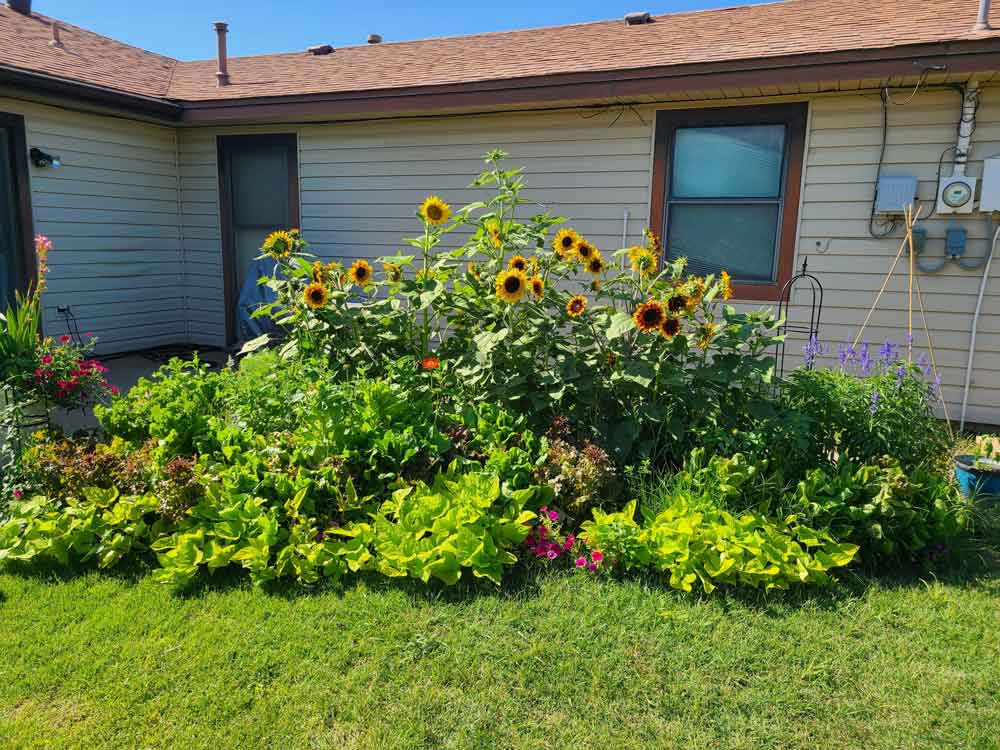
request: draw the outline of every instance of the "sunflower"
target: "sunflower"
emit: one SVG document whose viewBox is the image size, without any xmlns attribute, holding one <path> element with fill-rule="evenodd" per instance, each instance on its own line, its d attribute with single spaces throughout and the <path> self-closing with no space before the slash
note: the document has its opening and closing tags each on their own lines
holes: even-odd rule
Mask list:
<svg viewBox="0 0 1000 750">
<path fill-rule="evenodd" d="M 354 262 L 349 271 L 348 275 L 352 283 L 361 286 L 365 286 L 371 280 L 372 274 L 372 268 L 368 261 L 363 259 L 359 259 Z"/>
<path fill-rule="evenodd" d="M 665 339 L 670 340 L 680 332 L 681 328 L 681 322 L 679 318 L 673 317 L 666 317 L 660 325 L 660 335 Z"/>
<path fill-rule="evenodd" d="M 510 260 L 507 267 L 512 270 L 516 270 L 526 274 L 529 264 L 527 259 L 520 255 L 515 255 Z"/>
<path fill-rule="evenodd" d="M 681 292 L 678 292 L 668 300 L 668 309 L 670 313 L 675 314 L 688 309 L 690 300 L 688 296 Z"/>
<path fill-rule="evenodd" d="M 697 344 L 697 348 L 704 350 L 708 348 L 714 336 L 716 329 L 716 325 L 711 322 L 707 322 L 702 330 L 702 335 Z"/>
<path fill-rule="evenodd" d="M 467 271 L 469 275 L 477 281 L 481 281 L 481 276 L 479 271 L 475 263 L 470 260 L 467 265 Z"/>
<path fill-rule="evenodd" d="M 628 254 L 631 264 L 632 270 L 643 277 L 647 277 L 656 273 L 658 266 L 658 258 L 652 251 L 644 247 L 639 246 L 635 246 L 629 249 Z"/>
<path fill-rule="evenodd" d="M 574 295 L 568 302 L 566 306 L 566 312 L 571 317 L 579 317 L 585 311 L 587 304 L 586 298 L 582 295 Z"/>
<path fill-rule="evenodd" d="M 577 260 L 581 263 L 586 264 L 593 255 L 599 251 L 596 248 L 584 239 L 581 238 L 577 244 L 576 248 Z"/>
<path fill-rule="evenodd" d="M 521 270 L 511 269 L 500 273 L 497 278 L 496 285 L 496 293 L 498 297 L 508 303 L 512 304 L 518 302 L 522 297 L 528 282 L 526 275 Z"/>
<path fill-rule="evenodd" d="M 633 315 L 633 320 L 636 327 L 643 332 L 650 332 L 658 328 L 661 324 L 666 316 L 663 307 L 658 301 L 650 299 L 646 302 L 638 306 Z"/>
<path fill-rule="evenodd" d="M 587 272 L 595 276 L 600 276 L 605 271 L 605 263 L 599 251 L 595 250 L 594 254 L 588 260 L 585 265 Z"/>
<path fill-rule="evenodd" d="M 570 228 L 566 228 L 559 231 L 556 235 L 553 242 L 553 247 L 557 255 L 564 260 L 570 260 L 576 255 L 576 247 L 581 239 L 577 232 Z"/>
<path fill-rule="evenodd" d="M 731 276 L 727 271 L 723 270 L 720 275 L 721 291 L 723 300 L 728 300 L 732 298 L 733 294 L 731 283 Z"/>
<path fill-rule="evenodd" d="M 540 277 L 536 275 L 531 278 L 529 282 L 532 294 L 536 299 L 540 299 L 543 297 L 545 284 L 544 280 Z"/>
<path fill-rule="evenodd" d="M 451 210 L 449 205 L 436 196 L 433 195 L 428 197 L 420 207 L 420 214 L 428 224 L 436 226 L 443 224 L 450 218 Z"/>
<path fill-rule="evenodd" d="M 313 262 L 312 271 L 312 278 L 313 282 L 322 282 L 324 279 L 324 267 L 321 261 L 317 260 Z"/>
<path fill-rule="evenodd" d="M 602 288 L 602 281 L 599 279 L 593 279 L 589 286 L 590 290 L 596 292 L 600 292 Z"/>
<path fill-rule="evenodd" d="M 397 283 L 401 281 L 402 277 L 402 270 L 400 265 L 395 263 L 383 263 L 383 269 L 387 278 L 392 283 Z"/>
<path fill-rule="evenodd" d="M 295 241 L 295 236 L 289 232 L 284 230 L 279 230 L 273 232 L 267 236 L 261 248 L 264 253 L 275 258 L 287 258 L 291 253 L 294 247 Z"/>
<path fill-rule="evenodd" d="M 319 282 L 313 282 L 304 289 L 303 297 L 306 305 L 313 310 L 321 309 L 326 305 L 329 299 L 329 293 L 325 285 Z"/>
<path fill-rule="evenodd" d="M 488 232 L 494 247 L 499 249 L 502 244 L 502 239 L 500 235 L 500 224 L 495 220 L 490 220 L 487 224 L 487 232 Z"/>
</svg>

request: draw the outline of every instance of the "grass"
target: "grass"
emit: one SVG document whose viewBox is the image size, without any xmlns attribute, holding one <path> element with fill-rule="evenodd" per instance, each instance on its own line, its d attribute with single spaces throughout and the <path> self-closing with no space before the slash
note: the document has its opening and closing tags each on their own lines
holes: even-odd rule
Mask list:
<svg viewBox="0 0 1000 750">
<path fill-rule="evenodd" d="M 571 573 L 520 574 L 501 593 L 472 588 L 429 589 L 373 578 L 314 593 L 292 588 L 269 593 L 253 590 L 238 574 L 216 580 L 186 595 L 172 594 L 136 570 L 112 574 L 84 571 L 60 574 L 39 567 L 0 573 L 0 747 L 9 748 L 398 748 L 894 748 L 997 748 L 1000 719 L 1000 565 L 979 553 L 964 570 L 943 570 L 938 577 L 871 580 L 853 575 L 834 589 L 770 595 L 688 596 L 669 591 L 656 579 L 618 580 Z"/>
</svg>

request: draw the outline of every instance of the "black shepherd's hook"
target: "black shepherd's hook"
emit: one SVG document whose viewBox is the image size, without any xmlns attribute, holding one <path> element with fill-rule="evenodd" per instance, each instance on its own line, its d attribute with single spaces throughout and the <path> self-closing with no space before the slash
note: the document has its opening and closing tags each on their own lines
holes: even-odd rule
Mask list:
<svg viewBox="0 0 1000 750">
<path fill-rule="evenodd" d="M 807 270 L 808 256 L 803 259 L 801 272 L 790 279 L 783 286 L 779 299 L 778 318 L 784 321 L 779 328 L 779 333 L 785 335 L 775 346 L 775 355 L 779 380 L 784 376 L 787 333 L 805 333 L 810 347 L 817 344 L 823 305 L 823 287 L 818 278 Z M 791 296 L 796 286 L 808 282 L 808 288 L 811 292 L 810 308 L 808 326 L 804 323 L 792 325 L 787 319 L 789 312 Z M 806 364 L 810 368 L 814 365 L 811 357 Z"/>
</svg>

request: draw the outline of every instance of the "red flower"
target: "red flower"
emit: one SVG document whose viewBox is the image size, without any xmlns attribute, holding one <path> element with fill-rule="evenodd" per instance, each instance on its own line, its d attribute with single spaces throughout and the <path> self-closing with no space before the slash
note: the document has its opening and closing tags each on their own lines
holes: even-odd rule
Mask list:
<svg viewBox="0 0 1000 750">
<path fill-rule="evenodd" d="M 114 395 L 118 395 L 120 392 L 119 388 L 116 386 L 111 386 L 110 392 Z"/>
<path fill-rule="evenodd" d="M 42 363 L 47 365 L 52 363 L 53 359 L 51 355 L 50 354 L 46 354 L 41 357 L 41 361 Z"/>
<path fill-rule="evenodd" d="M 60 343 L 65 344 L 69 343 L 71 341 L 71 337 L 68 335 L 63 334 L 59 339 Z"/>
<path fill-rule="evenodd" d="M 424 358 L 421 365 L 422 369 L 426 371 L 439 369 L 440 365 L 440 361 L 438 357 L 434 356 L 429 356 Z"/>
</svg>

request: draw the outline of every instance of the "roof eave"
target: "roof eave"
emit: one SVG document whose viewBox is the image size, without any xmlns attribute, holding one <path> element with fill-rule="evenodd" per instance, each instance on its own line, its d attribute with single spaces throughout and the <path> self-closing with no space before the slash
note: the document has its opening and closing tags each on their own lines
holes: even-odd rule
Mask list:
<svg viewBox="0 0 1000 750">
<path fill-rule="evenodd" d="M 0 65 L 0 85 L 5 85 L 34 94 L 46 95 L 111 109 L 127 114 L 174 122 L 180 121 L 183 109 L 179 103 L 163 98 L 140 95 L 119 90 L 5 65 Z"/>
<path fill-rule="evenodd" d="M 680 91 L 756 87 L 780 84 L 843 80 L 875 79 L 918 74 L 927 66 L 944 65 L 950 74 L 1000 69 L 1000 53 L 995 36 L 981 39 L 859 50 L 627 70 L 563 74 L 421 87 L 183 102 L 182 123 L 192 125 L 261 123 L 357 116 L 373 116 L 438 111 L 456 112 L 573 101 L 612 99 L 624 101 L 667 95 Z"/>
</svg>

